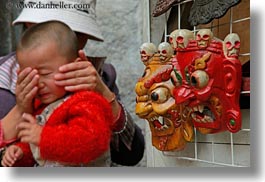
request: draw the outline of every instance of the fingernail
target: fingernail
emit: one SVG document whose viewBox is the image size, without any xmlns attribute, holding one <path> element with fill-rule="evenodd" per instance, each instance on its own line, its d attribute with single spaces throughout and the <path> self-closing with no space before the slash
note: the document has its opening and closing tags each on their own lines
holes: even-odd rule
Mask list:
<svg viewBox="0 0 265 182">
<path fill-rule="evenodd" d="M 59 69 L 59 71 L 63 71 L 63 66 L 60 66 Z"/>
</svg>

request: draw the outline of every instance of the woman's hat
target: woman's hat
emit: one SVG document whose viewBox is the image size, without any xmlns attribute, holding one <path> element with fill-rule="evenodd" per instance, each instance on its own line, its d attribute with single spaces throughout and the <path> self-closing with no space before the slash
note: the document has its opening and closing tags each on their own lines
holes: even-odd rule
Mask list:
<svg viewBox="0 0 265 182">
<path fill-rule="evenodd" d="M 47 21 L 54 20 L 61 21 L 65 23 L 74 31 L 86 34 L 90 36 L 90 38 L 99 41 L 104 41 L 102 34 L 97 24 L 96 19 L 96 14 L 95 10 L 96 4 L 96 0 L 63 0 L 65 1 L 57 0 L 25 0 L 24 2 L 23 9 L 21 13 L 13 23 L 13 25 L 26 22 L 33 23 L 39 23 Z"/>
</svg>

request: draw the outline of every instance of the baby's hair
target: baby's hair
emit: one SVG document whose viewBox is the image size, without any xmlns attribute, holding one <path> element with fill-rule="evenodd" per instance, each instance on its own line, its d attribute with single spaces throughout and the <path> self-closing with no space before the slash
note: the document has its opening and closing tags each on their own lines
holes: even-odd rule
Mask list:
<svg viewBox="0 0 265 182">
<path fill-rule="evenodd" d="M 54 21 L 49 21 L 41 23 L 34 25 L 26 30 L 23 34 L 17 46 L 17 52 L 20 51 L 31 49 L 38 47 L 47 42 L 53 41 L 57 45 L 58 51 L 62 56 L 66 56 L 71 61 L 75 59 L 78 55 L 78 43 L 76 35 L 71 29 L 69 26 L 59 21 L 56 21 L 52 20 Z"/>
</svg>

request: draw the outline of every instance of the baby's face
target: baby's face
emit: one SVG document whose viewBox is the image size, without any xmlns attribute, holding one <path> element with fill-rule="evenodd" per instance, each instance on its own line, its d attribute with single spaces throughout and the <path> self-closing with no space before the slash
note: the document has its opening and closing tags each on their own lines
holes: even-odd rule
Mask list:
<svg viewBox="0 0 265 182">
<path fill-rule="evenodd" d="M 42 103 L 47 104 L 51 103 L 60 98 L 64 96 L 66 92 L 63 87 L 60 87 L 55 84 L 54 76 L 58 71 L 59 67 L 69 62 L 66 57 L 60 55 L 56 44 L 52 42 L 49 42 L 34 48 L 21 51 L 17 52 L 17 56 L 18 62 L 20 66 L 20 70 L 30 67 L 37 70 L 39 75 L 38 92 L 37 97 Z"/>
</svg>

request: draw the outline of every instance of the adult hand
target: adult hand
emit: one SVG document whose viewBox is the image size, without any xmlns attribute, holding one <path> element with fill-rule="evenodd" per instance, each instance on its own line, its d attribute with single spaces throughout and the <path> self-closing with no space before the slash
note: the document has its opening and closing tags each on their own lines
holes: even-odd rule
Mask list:
<svg viewBox="0 0 265 182">
<path fill-rule="evenodd" d="M 31 114 L 25 113 L 22 116 L 23 120 L 17 125 L 18 133 L 18 138 L 20 138 L 21 142 L 30 143 L 35 145 L 39 145 L 40 139 L 40 138 L 42 131 L 43 127 L 36 123 L 38 122 L 36 120 Z"/>
<path fill-rule="evenodd" d="M 23 152 L 21 148 L 15 145 L 10 145 L 12 146 L 9 146 L 6 150 L 1 162 L 1 165 L 5 167 L 9 167 L 13 166 L 15 162 L 23 157 Z"/>
<path fill-rule="evenodd" d="M 92 64 L 93 63 L 89 62 L 83 50 L 78 51 L 79 56 L 74 62 L 64 65 L 59 68 L 59 72 L 61 72 L 55 75 L 55 83 L 59 86 L 64 86 L 67 91 L 71 91 L 72 92 L 82 90 L 93 90 L 95 89 L 100 78 L 96 70 Z"/>
<path fill-rule="evenodd" d="M 111 101 L 113 98 L 113 94 L 110 90 L 105 84 L 94 67 L 91 62 L 89 62 L 83 50 L 79 50 L 79 57 L 72 63 L 64 65 L 59 68 L 60 73 L 56 74 L 55 77 L 55 83 L 59 86 L 64 86 L 67 91 L 73 92 L 83 90 L 93 90 L 99 93 L 108 100 Z M 116 116 L 120 110 L 120 105 L 116 102 L 112 102 L 112 107 L 113 115 Z"/>
<path fill-rule="evenodd" d="M 18 71 L 18 77 L 16 87 L 16 100 L 18 108 L 20 109 L 21 113 L 26 112 L 28 113 L 32 113 L 33 101 L 33 99 L 36 95 L 38 90 L 37 83 L 38 85 L 39 76 L 37 70 L 28 67 L 21 71 Z"/>
</svg>

